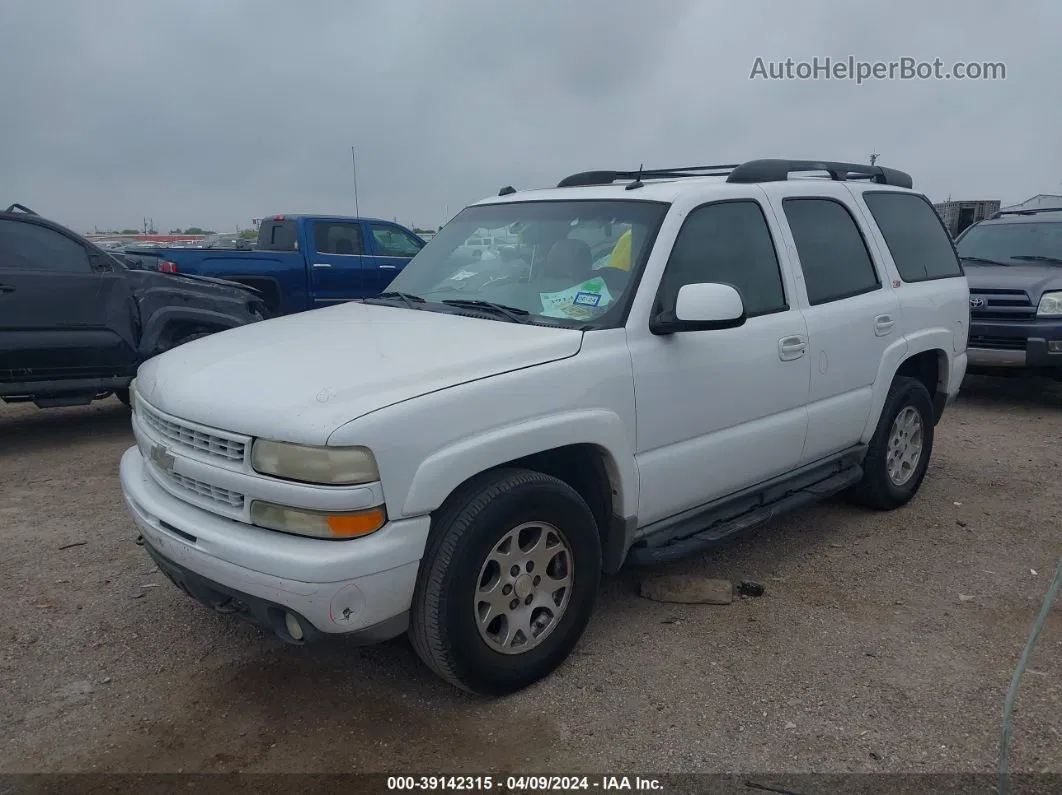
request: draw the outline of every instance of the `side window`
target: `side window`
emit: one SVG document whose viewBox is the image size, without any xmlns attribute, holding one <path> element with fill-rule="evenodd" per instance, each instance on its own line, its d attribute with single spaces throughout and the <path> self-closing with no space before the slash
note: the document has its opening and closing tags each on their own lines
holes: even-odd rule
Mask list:
<svg viewBox="0 0 1062 795">
<path fill-rule="evenodd" d="M 359 255 L 364 253 L 360 224 L 333 222 L 318 222 L 314 223 L 313 227 L 315 246 L 317 253 L 344 255 Z"/>
<path fill-rule="evenodd" d="M 741 200 L 704 205 L 692 211 L 683 224 L 670 255 L 661 283 L 659 298 L 662 309 L 673 308 L 681 286 L 692 283 L 713 282 L 730 284 L 741 294 L 748 317 L 782 311 L 788 308 L 774 244 L 761 207 L 756 201 Z"/>
<path fill-rule="evenodd" d="M 369 225 L 376 244 L 378 253 L 382 256 L 403 257 L 411 257 L 419 252 L 422 246 L 417 240 L 402 230 L 391 226 L 376 224 Z"/>
<path fill-rule="evenodd" d="M 9 220 L 0 220 L 0 269 L 12 269 L 57 272 L 90 272 L 91 266 L 87 251 L 81 244 L 49 228 L 28 222 Z"/>
<path fill-rule="evenodd" d="M 949 237 L 937 213 L 925 199 L 913 194 L 880 191 L 863 193 L 864 198 L 883 236 L 902 279 L 906 282 L 961 276 L 962 270 Z"/>
<path fill-rule="evenodd" d="M 257 245 L 261 250 L 294 252 L 297 247 L 298 230 L 296 222 L 290 219 L 280 220 L 262 220 Z"/>
<path fill-rule="evenodd" d="M 881 284 L 863 237 L 848 209 L 838 201 L 822 198 L 788 198 L 783 200 L 783 208 L 794 238 L 810 304 L 815 305 L 843 299 L 880 289 Z"/>
</svg>

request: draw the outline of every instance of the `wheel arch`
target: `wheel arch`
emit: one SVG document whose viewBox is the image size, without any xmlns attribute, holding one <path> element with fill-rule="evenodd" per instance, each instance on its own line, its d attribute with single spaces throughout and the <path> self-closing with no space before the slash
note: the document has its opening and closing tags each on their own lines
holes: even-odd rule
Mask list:
<svg viewBox="0 0 1062 795">
<path fill-rule="evenodd" d="M 227 330 L 245 324 L 242 320 L 225 313 L 179 307 L 168 307 L 159 310 L 153 314 L 145 327 L 140 346 L 141 353 L 146 356 L 152 356 L 164 350 L 167 341 L 174 341 L 194 333 L 206 332 L 211 333 Z"/>
<path fill-rule="evenodd" d="M 407 516 L 434 513 L 469 481 L 487 471 L 505 468 L 520 468 L 549 474 L 565 482 L 582 496 L 595 516 L 606 560 L 606 571 L 619 567 L 614 558 L 622 556 L 630 542 L 627 517 L 635 516 L 637 500 L 637 473 L 625 430 L 618 416 L 607 412 L 582 411 L 550 415 L 512 427 L 498 429 L 463 440 L 431 455 L 422 462 L 414 475 L 403 504 L 402 515 Z"/>
<path fill-rule="evenodd" d="M 898 376 L 912 377 L 924 384 L 935 407 L 935 421 L 939 421 L 946 397 L 954 389 L 950 382 L 951 368 L 947 352 L 952 346 L 952 335 L 946 331 L 939 331 L 914 338 L 907 337 L 903 345 L 891 345 L 882 359 L 874 391 L 874 402 L 860 441 L 868 444 L 875 431 L 891 386 Z"/>
</svg>

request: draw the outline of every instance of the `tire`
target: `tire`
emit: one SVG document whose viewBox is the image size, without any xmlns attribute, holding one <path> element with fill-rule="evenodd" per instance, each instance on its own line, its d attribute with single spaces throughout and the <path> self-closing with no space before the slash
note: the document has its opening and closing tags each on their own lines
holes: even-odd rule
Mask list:
<svg viewBox="0 0 1062 795">
<path fill-rule="evenodd" d="M 547 676 L 568 657 L 586 629 L 592 613 L 601 577 L 601 548 L 597 525 L 590 508 L 575 490 L 555 477 L 528 470 L 506 469 L 493 471 L 472 480 L 452 496 L 435 517 L 413 597 L 409 635 L 418 656 L 441 678 L 468 692 L 487 697 L 511 694 Z M 501 632 L 505 625 L 496 619 L 481 622 L 481 583 L 493 580 L 500 600 L 506 593 L 513 598 L 502 605 L 502 615 L 512 610 L 513 601 L 526 600 L 515 613 L 531 616 L 532 645 L 521 651 L 520 634 Z M 539 567 L 527 568 L 527 557 L 518 552 L 514 565 L 521 567 L 516 579 L 490 559 L 500 556 L 499 547 L 516 532 L 529 543 L 536 538 L 549 534 L 567 548 L 538 556 Z M 553 592 L 555 613 L 548 622 L 548 592 L 534 577 L 563 576 L 565 551 L 570 579 L 566 594 L 559 588 Z M 496 640 L 509 633 L 508 652 L 502 651 Z M 528 612 L 526 599 L 542 600 Z"/>
<path fill-rule="evenodd" d="M 884 510 L 892 510 L 909 502 L 917 492 L 926 473 L 931 456 L 934 436 L 934 411 L 931 398 L 924 384 L 914 378 L 898 376 L 890 388 L 864 462 L 864 477 L 849 493 L 850 500 L 864 506 Z M 916 457 L 899 473 L 900 477 L 896 481 L 890 473 L 890 440 L 893 440 L 894 424 L 901 415 L 910 421 L 913 416 L 917 417 L 921 444 Z M 912 439 L 917 433 L 908 425 L 907 438 Z M 907 447 L 912 456 L 914 449 Z"/>
<path fill-rule="evenodd" d="M 124 405 L 128 408 L 131 404 L 130 392 L 129 388 L 122 388 L 114 390 L 114 394 L 121 402 Z"/>
</svg>

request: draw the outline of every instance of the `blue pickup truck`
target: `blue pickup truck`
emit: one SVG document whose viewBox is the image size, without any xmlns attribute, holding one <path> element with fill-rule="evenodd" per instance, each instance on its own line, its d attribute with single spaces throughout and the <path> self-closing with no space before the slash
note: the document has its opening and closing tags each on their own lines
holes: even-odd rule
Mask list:
<svg viewBox="0 0 1062 795">
<path fill-rule="evenodd" d="M 313 215 L 275 215 L 261 220 L 257 244 L 253 250 L 176 248 L 156 249 L 150 252 L 161 259 L 157 267 L 159 271 L 220 278 L 254 287 L 262 293 L 269 315 L 284 315 L 375 295 L 382 291 L 426 242 L 410 230 L 398 224 L 380 219 Z"/>
</svg>

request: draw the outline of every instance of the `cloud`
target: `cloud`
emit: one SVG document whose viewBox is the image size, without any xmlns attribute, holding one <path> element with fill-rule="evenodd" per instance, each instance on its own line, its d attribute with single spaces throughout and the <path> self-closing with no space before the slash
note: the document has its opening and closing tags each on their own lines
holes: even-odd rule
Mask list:
<svg viewBox="0 0 1062 795">
<path fill-rule="evenodd" d="M 934 200 L 948 196 L 1018 201 L 1036 193 L 1062 191 L 1056 31 L 1062 28 L 1062 6 L 1052 0 L 1006 5 L 983 2 L 895 2 L 886 6 L 818 1 L 729 3 L 694 0 L 623 4 L 600 0 L 521 2 L 394 0 L 387 3 L 311 0 L 301 4 L 271 0 L 107 0 L 4 0 L 0 10 L 0 166 L 6 202 L 19 201 L 78 229 L 137 225 L 147 215 L 162 229 L 195 225 L 229 229 L 271 212 L 354 212 L 350 146 L 356 147 L 361 211 L 426 226 L 509 183 L 519 188 L 549 186 L 568 173 L 592 168 L 682 165 L 781 156 L 864 160 L 875 150 L 881 163 L 907 170 Z M 1008 69 L 1005 81 L 931 81 L 749 80 L 753 62 L 849 57 L 859 60 L 1002 61 Z"/>
</svg>

